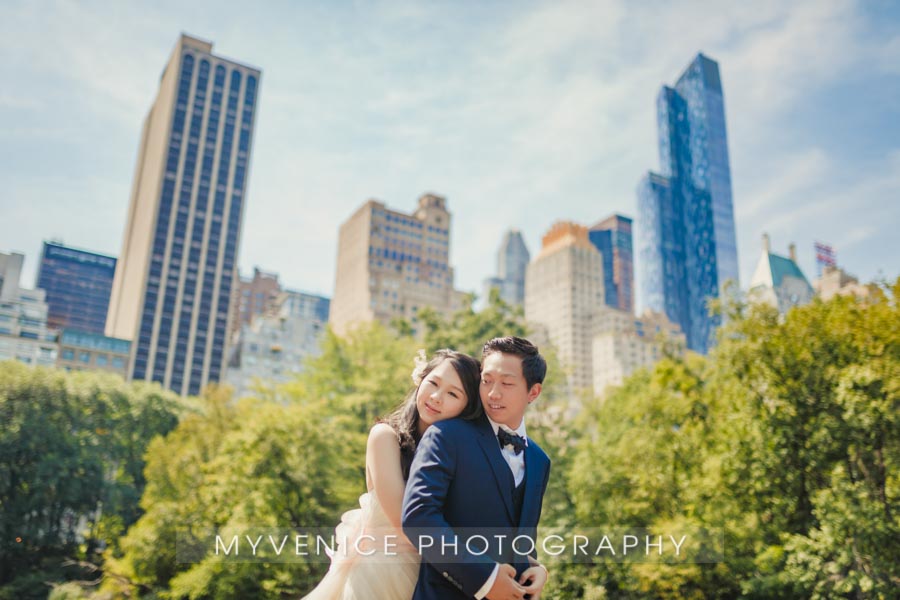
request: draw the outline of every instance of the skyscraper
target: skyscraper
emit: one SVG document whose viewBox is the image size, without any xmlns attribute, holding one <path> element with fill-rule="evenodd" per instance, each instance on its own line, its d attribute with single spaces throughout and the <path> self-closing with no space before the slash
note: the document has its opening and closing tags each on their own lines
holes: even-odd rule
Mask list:
<svg viewBox="0 0 900 600">
<path fill-rule="evenodd" d="M 633 297 L 634 277 L 632 231 L 632 219 L 616 214 L 597 223 L 589 229 L 589 240 L 601 252 L 603 259 L 605 302 L 608 306 L 632 313 L 634 312 L 634 301 Z"/>
<path fill-rule="evenodd" d="M 37 287 L 45 290 L 48 309 L 48 326 L 59 329 L 65 328 L 100 335 L 104 332 L 116 262 L 115 258 L 91 252 L 71 248 L 55 242 L 44 242 L 43 250 L 37 278 Z"/>
<path fill-rule="evenodd" d="M 530 255 L 520 230 L 513 229 L 506 232 L 501 242 L 497 255 L 497 276 L 486 279 L 484 283 L 486 299 L 492 288 L 497 289 L 502 300 L 511 305 L 523 305 L 525 295 L 525 275 L 530 259 Z"/>
<path fill-rule="evenodd" d="M 569 392 L 593 388 L 592 339 L 594 313 L 604 305 L 602 254 L 589 242 L 587 227 L 569 222 L 558 222 L 543 236 L 541 251 L 528 267 L 526 281 L 525 316 L 529 322 L 544 327 L 549 338 L 558 351 L 559 357 L 568 375 Z"/>
<path fill-rule="evenodd" d="M 387 208 L 383 203 L 373 200 L 368 201 L 340 226 L 335 291 L 330 307 L 330 324 L 338 334 L 344 334 L 356 324 L 376 320 L 386 325 L 396 318 L 406 319 L 419 334 L 418 311 L 427 306 L 447 315 L 459 307 L 459 294 L 454 288 L 454 272 L 449 262 L 451 215 L 447 209 L 445 198 L 430 193 L 419 197 L 418 207 L 411 215 Z"/>
<path fill-rule="evenodd" d="M 524 303 L 526 270 L 530 260 L 530 255 L 520 230 L 513 229 L 506 233 L 500 247 L 497 260 L 498 268 L 498 277 L 505 282 L 502 296 L 507 303 L 514 304 L 520 304 Z"/>
<path fill-rule="evenodd" d="M 648 173 L 639 184 L 638 199 L 640 218 L 638 225 L 639 250 L 642 264 L 641 292 L 644 308 L 664 313 L 683 330 L 690 349 L 703 353 L 707 352 L 718 318 L 709 315 L 707 300 L 719 296 L 727 280 L 738 282 L 737 256 L 723 95 L 717 62 L 699 53 L 680 77 L 674 88 L 664 86 L 657 99 L 659 146 L 661 174 Z"/>
<path fill-rule="evenodd" d="M 122 250 L 116 270 L 106 328 L 107 335 L 132 341 L 129 377 L 138 380 L 154 380 L 181 394 L 197 394 L 206 383 L 219 381 L 223 374 L 230 305 L 236 275 L 236 256 L 240 235 L 260 75 L 260 70 L 212 54 L 212 44 L 182 34 L 161 77 L 159 92 L 144 122 Z"/>
</svg>

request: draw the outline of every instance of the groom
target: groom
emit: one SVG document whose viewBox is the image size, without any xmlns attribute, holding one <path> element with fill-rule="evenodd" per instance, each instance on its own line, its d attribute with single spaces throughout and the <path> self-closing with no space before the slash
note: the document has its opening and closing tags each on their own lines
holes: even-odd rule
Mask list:
<svg viewBox="0 0 900 600">
<path fill-rule="evenodd" d="M 549 475 L 550 460 L 534 441 L 526 438 L 524 416 L 526 409 L 540 394 L 547 363 L 531 342 L 516 336 L 491 339 L 483 347 L 480 395 L 485 415 L 476 421 L 452 419 L 435 423 L 425 431 L 413 461 L 403 503 L 402 523 L 404 531 L 423 557 L 413 600 L 431 600 L 456 598 L 519 599 L 539 594 L 546 578 L 537 576 L 542 566 L 529 566 L 536 554 L 526 539 L 514 551 L 512 541 L 519 536 L 528 536 L 537 544 L 536 531 Z M 471 546 L 465 542 L 474 535 L 484 538 L 473 538 Z M 489 543 L 488 552 L 481 553 L 485 548 L 485 537 Z"/>
</svg>

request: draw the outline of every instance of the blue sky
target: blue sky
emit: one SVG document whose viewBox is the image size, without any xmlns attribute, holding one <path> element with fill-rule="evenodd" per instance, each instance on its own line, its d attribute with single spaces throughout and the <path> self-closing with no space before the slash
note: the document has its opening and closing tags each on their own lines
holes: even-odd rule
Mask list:
<svg viewBox="0 0 900 600">
<path fill-rule="evenodd" d="M 789 242 L 797 243 L 801 269 L 814 278 L 813 240 L 833 243 L 841 265 L 864 280 L 900 275 L 900 3 L 885 1 L 609 2 L 191 2 L 187 8 L 175 2 L 3 2 L 0 13 L 0 251 L 27 254 L 23 285 L 32 285 L 43 239 L 59 238 L 69 245 L 119 255 L 141 125 L 172 47 L 181 31 L 214 41 L 214 52 L 263 69 L 240 258 L 242 273 L 256 265 L 279 274 L 288 287 L 332 295 L 338 226 L 367 199 L 376 198 L 397 209 L 411 212 L 420 193 L 433 192 L 446 196 L 453 216 L 451 255 L 458 288 L 475 291 L 494 270 L 496 249 L 506 228 L 521 228 L 533 256 L 550 224 L 562 218 L 590 224 L 614 212 L 636 215 L 636 184 L 645 171 L 658 169 L 654 101 L 662 83 L 672 84 L 699 50 L 719 62 L 724 86 L 742 286 L 746 287 L 760 253 L 762 232 L 770 233 L 774 251 L 786 254 Z"/>
</svg>

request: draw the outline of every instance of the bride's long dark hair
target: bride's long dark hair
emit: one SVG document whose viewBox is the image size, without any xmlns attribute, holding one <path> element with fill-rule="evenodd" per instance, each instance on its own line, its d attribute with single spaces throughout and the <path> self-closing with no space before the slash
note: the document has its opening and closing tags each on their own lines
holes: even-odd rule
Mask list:
<svg viewBox="0 0 900 600">
<path fill-rule="evenodd" d="M 466 407 L 458 417 L 469 420 L 478 419 L 484 413 L 479 394 L 480 374 L 480 362 L 466 354 L 447 349 L 441 349 L 436 352 L 416 376 L 416 384 L 402 404 L 392 413 L 378 422 L 389 424 L 398 435 L 401 453 L 401 467 L 404 479 L 408 478 L 413 457 L 420 438 L 418 430 L 420 417 L 416 401 L 419 388 L 430 373 L 445 360 L 449 360 L 460 379 L 466 396 Z"/>
</svg>

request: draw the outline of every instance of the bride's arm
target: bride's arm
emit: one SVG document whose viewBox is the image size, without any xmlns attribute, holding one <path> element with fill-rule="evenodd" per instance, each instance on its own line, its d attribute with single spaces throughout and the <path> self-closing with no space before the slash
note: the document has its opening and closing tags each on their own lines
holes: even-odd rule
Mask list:
<svg viewBox="0 0 900 600">
<path fill-rule="evenodd" d="M 389 521 L 397 528 L 401 528 L 401 511 L 405 485 L 402 474 L 400 449 L 397 435 L 389 425 L 380 422 L 374 426 L 370 432 L 367 443 L 366 462 L 372 482 L 372 489 Z"/>
</svg>

